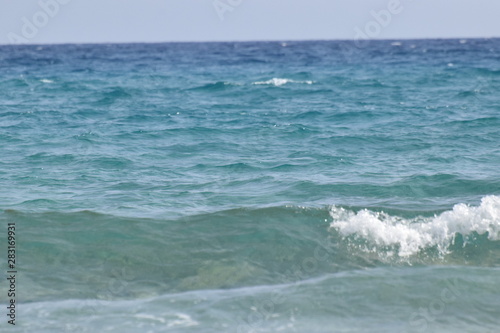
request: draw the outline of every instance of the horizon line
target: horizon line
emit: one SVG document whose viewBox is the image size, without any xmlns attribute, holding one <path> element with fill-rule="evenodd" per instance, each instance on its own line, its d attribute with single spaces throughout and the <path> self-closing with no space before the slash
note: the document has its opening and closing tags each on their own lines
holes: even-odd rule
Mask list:
<svg viewBox="0 0 500 333">
<path fill-rule="evenodd" d="M 379 38 L 357 39 L 352 38 L 348 39 L 338 38 L 340 39 L 324 39 L 320 38 L 316 39 L 278 39 L 260 40 L 256 39 L 242 40 L 209 40 L 203 41 L 199 40 L 167 41 L 136 41 L 124 42 L 120 41 L 116 42 L 64 42 L 18 43 L 0 43 L 0 47 L 7 46 L 47 46 L 70 45 L 120 45 L 143 44 L 159 44 L 202 43 L 275 43 L 298 42 L 355 42 L 364 41 L 368 42 L 399 41 L 411 41 L 434 40 L 483 40 L 500 39 L 500 36 L 493 36 L 487 37 L 481 36 L 483 37 L 426 37 L 404 38 Z"/>
</svg>

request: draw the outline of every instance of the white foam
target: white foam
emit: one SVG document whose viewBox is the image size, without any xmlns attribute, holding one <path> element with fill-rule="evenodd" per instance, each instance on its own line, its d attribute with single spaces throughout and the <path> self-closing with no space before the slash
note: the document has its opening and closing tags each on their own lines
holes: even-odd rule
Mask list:
<svg viewBox="0 0 500 333">
<path fill-rule="evenodd" d="M 149 314 L 140 313 L 134 315 L 135 318 L 144 319 L 153 321 L 157 321 L 163 324 L 167 322 L 165 320 L 164 318 L 154 316 Z"/>
<path fill-rule="evenodd" d="M 53 80 L 45 79 L 41 79 L 40 82 L 45 83 L 53 83 L 54 81 Z"/>
<path fill-rule="evenodd" d="M 297 83 L 308 84 L 312 84 L 315 82 L 311 81 L 296 81 L 291 79 L 281 78 L 272 78 L 272 79 L 265 81 L 261 81 L 255 82 L 252 84 L 257 85 L 268 85 L 281 86 L 288 83 Z"/>
<path fill-rule="evenodd" d="M 406 257 L 415 254 L 423 249 L 436 246 L 442 253 L 446 253 L 453 241 L 457 232 L 465 236 L 474 232 L 481 234 L 488 233 L 489 240 L 500 240 L 500 197 L 492 195 L 482 198 L 481 203 L 478 207 L 461 204 L 455 205 L 452 210 L 444 212 L 433 217 L 420 217 L 409 219 L 396 216 L 391 216 L 383 212 L 375 212 L 365 209 L 356 213 L 343 208 L 332 206 L 330 214 L 333 219 L 331 227 L 336 229 L 342 236 L 354 236 L 361 237 L 375 246 L 392 247 L 397 247 L 400 256 Z"/>
<path fill-rule="evenodd" d="M 185 327 L 198 326 L 199 324 L 198 322 L 192 319 L 189 315 L 182 313 L 176 313 L 177 319 L 169 322 L 166 326 L 170 328 L 173 327 Z"/>
</svg>

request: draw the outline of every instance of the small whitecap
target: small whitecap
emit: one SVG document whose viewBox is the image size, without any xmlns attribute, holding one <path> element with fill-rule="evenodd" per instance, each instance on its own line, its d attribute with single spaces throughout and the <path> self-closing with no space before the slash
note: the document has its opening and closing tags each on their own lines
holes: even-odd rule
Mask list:
<svg viewBox="0 0 500 333">
<path fill-rule="evenodd" d="M 462 39 L 458 42 L 461 44 L 466 44 L 467 42 L 467 40 L 463 39 Z"/>
<path fill-rule="evenodd" d="M 45 83 L 54 83 L 54 81 L 53 80 L 45 79 L 41 79 L 40 82 Z"/>
<path fill-rule="evenodd" d="M 314 81 L 306 80 L 308 81 L 297 81 L 290 79 L 279 78 L 275 78 L 265 81 L 260 81 L 254 82 L 251 84 L 258 85 L 268 85 L 281 86 L 288 83 L 290 83 L 309 84 L 309 85 L 314 83 Z"/>
<path fill-rule="evenodd" d="M 400 42 L 392 42 L 391 45 L 394 46 L 400 46 L 403 44 Z"/>
<path fill-rule="evenodd" d="M 275 78 L 265 81 L 258 81 L 253 83 L 253 84 L 258 85 L 269 85 L 280 86 L 285 84 L 289 82 L 291 82 L 291 80 L 279 78 Z"/>
</svg>

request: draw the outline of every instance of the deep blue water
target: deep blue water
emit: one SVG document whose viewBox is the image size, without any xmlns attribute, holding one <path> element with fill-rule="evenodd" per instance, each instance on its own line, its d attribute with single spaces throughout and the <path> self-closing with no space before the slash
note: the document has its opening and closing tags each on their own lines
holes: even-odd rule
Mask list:
<svg viewBox="0 0 500 333">
<path fill-rule="evenodd" d="M 346 42 L 173 43 L 163 44 L 0 46 L 0 219 L 5 227 L 15 221 L 18 235 L 18 316 L 16 328 L 19 332 L 464 332 L 497 332 L 500 322 L 500 136 L 500 39 L 420 40 L 370 42 L 360 49 Z M 7 283 L 0 283 L 1 307 L 6 306 Z M 0 251 L 7 252 L 6 237 L 1 237 Z M 7 256 L 2 255 L 0 261 L 6 274 Z"/>
</svg>

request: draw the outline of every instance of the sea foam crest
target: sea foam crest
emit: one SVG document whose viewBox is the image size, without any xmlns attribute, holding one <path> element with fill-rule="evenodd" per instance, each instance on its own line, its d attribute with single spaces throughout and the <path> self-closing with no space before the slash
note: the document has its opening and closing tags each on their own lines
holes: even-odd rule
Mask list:
<svg viewBox="0 0 500 333">
<path fill-rule="evenodd" d="M 329 212 L 333 220 L 331 227 L 337 230 L 344 237 L 350 236 L 361 237 L 371 244 L 377 246 L 397 248 L 399 256 L 406 257 L 417 253 L 423 249 L 436 246 L 443 255 L 453 242 L 457 233 L 466 236 L 474 232 L 481 234 L 488 233 L 488 239 L 493 241 L 500 240 L 500 197 L 492 195 L 482 198 L 480 206 L 474 207 L 462 203 L 454 206 L 452 210 L 444 212 L 433 217 L 420 217 L 409 219 L 389 215 L 383 212 L 375 212 L 365 209 L 356 213 L 334 205 Z"/>
<path fill-rule="evenodd" d="M 308 84 L 312 84 L 315 82 L 311 81 L 296 81 L 291 79 L 281 78 L 272 78 L 272 79 L 265 81 L 259 81 L 252 83 L 255 85 L 268 85 L 281 86 L 288 83 L 297 83 Z"/>
</svg>

